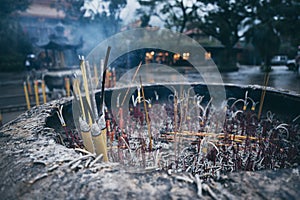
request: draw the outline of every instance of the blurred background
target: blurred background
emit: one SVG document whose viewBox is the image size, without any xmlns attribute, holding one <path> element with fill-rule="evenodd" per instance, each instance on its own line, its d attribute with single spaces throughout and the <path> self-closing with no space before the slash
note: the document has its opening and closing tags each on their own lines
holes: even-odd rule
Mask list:
<svg viewBox="0 0 300 200">
<path fill-rule="evenodd" d="M 300 61 L 300 0 L 294 0 L 191 0 L 75 0 L 24 0 L 20 1 L 0 0 L 0 111 L 0 122 L 3 124 L 13 119 L 28 108 L 36 104 L 34 91 L 37 90 L 40 97 L 44 86 L 48 100 L 68 95 L 67 86 L 70 76 L 79 66 L 78 55 L 86 55 L 100 42 L 117 33 L 135 28 L 146 28 L 150 31 L 166 28 L 185 34 L 200 43 L 206 51 L 205 58 L 213 60 L 219 68 L 224 82 L 245 85 L 263 85 L 265 73 L 268 73 L 270 77 L 269 86 L 299 95 L 300 91 L 299 65 Z M 142 51 L 128 53 L 119 65 L 113 67 L 116 72 L 135 67 L 139 61 L 135 62 L 133 58 L 137 55 L 144 62 L 154 62 L 167 64 L 176 67 L 180 66 L 187 67 L 189 54 L 179 55 L 154 49 L 147 49 Z M 27 90 L 30 102 L 26 102 L 25 88 Z M 45 79 L 46 85 L 42 84 Z"/>
</svg>

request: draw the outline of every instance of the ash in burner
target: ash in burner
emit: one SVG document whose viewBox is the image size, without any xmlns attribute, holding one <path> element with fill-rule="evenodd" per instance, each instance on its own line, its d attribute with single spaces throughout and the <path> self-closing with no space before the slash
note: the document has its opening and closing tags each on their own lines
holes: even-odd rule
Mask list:
<svg viewBox="0 0 300 200">
<path fill-rule="evenodd" d="M 269 169 L 290 168 L 299 165 L 300 135 L 299 131 L 300 121 L 299 116 L 289 121 L 284 121 L 278 116 L 269 110 L 259 119 L 257 108 L 257 102 L 247 96 L 247 91 L 244 99 L 229 98 L 224 104 L 224 111 L 227 115 L 223 124 L 218 121 L 219 110 L 213 107 L 212 100 L 204 100 L 204 96 L 196 95 L 188 98 L 171 94 L 165 99 L 145 102 L 137 101 L 129 106 L 129 110 L 125 111 L 120 108 L 106 109 L 107 147 L 109 162 L 118 162 L 127 167 L 147 169 L 156 169 L 177 172 L 187 172 L 205 179 L 211 177 L 216 178 L 225 173 L 244 170 L 253 171 Z M 56 142 L 70 148 L 78 147 L 83 149 L 83 143 L 81 137 L 74 124 L 71 105 L 65 105 L 60 114 L 59 110 L 55 115 L 48 119 L 48 126 L 54 127 L 57 131 Z M 64 118 L 66 126 L 61 122 L 60 118 Z"/>
</svg>

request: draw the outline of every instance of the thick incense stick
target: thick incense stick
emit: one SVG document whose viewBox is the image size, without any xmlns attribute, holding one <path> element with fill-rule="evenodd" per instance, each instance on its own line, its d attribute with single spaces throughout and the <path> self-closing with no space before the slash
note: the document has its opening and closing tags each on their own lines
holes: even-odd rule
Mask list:
<svg viewBox="0 0 300 200">
<path fill-rule="evenodd" d="M 73 85 L 74 85 L 74 89 L 75 95 L 79 97 L 80 107 L 81 107 L 82 119 L 84 120 L 79 119 L 80 129 L 81 135 L 83 140 L 84 146 L 89 152 L 94 153 L 94 148 L 92 140 L 92 138 L 89 126 L 88 125 L 86 122 L 86 113 L 80 89 L 79 84 L 79 80 L 77 79 L 75 79 Z"/>
<path fill-rule="evenodd" d="M 26 81 L 28 90 L 28 92 L 31 96 L 32 92 L 31 85 L 29 78 L 29 76 L 28 76 Z"/>
<path fill-rule="evenodd" d="M 252 140 L 266 140 L 266 138 L 262 138 L 250 136 L 240 135 L 231 134 L 217 133 L 211 133 L 201 132 L 195 133 L 197 132 L 182 131 L 184 132 L 168 132 L 164 134 L 168 134 L 172 135 L 175 134 L 179 136 L 192 136 L 209 137 L 223 138 L 227 137 L 231 140 L 243 140 L 247 139 Z"/>
<path fill-rule="evenodd" d="M 90 112 L 92 116 L 94 122 L 98 120 L 98 113 L 97 106 L 96 102 L 94 89 L 95 89 L 91 74 L 90 67 L 88 62 L 86 62 L 86 74 L 89 91 L 90 101 L 90 106 L 89 108 L 91 109 Z"/>
<path fill-rule="evenodd" d="M 258 115 L 258 119 L 259 121 L 261 116 L 264 100 L 266 92 L 266 88 L 268 84 L 269 78 L 269 73 L 267 72 L 264 77 L 264 86 L 262 92 L 260 101 L 260 105 Z"/>
<path fill-rule="evenodd" d="M 27 88 L 26 82 L 24 82 L 24 89 L 25 97 L 28 111 L 31 107 L 30 104 L 30 101 Z"/>
<path fill-rule="evenodd" d="M 43 79 L 42 81 L 42 91 L 43 99 L 44 105 L 47 101 L 46 94 L 45 83 Z"/>
<path fill-rule="evenodd" d="M 100 105 L 99 112 L 102 112 L 104 104 L 104 95 L 105 85 L 106 73 L 108 62 L 109 57 L 111 48 L 112 47 L 108 46 L 105 59 L 104 64 L 104 66 L 102 78 L 101 92 L 100 101 Z"/>
<path fill-rule="evenodd" d="M 106 144 L 107 139 L 106 138 L 107 132 L 106 128 L 105 128 L 101 130 L 100 129 L 98 130 L 99 127 L 94 125 L 92 128 L 92 132 L 94 145 L 95 149 L 97 155 L 102 154 L 103 156 L 103 160 L 104 162 L 108 162 L 107 147 L 107 142 Z M 100 120 L 103 119 L 105 113 L 102 112 L 104 105 L 105 85 L 106 68 L 107 68 L 109 56 L 111 48 L 112 47 L 108 46 L 104 63 L 104 70 L 102 78 L 102 86 L 101 90 L 100 103 L 99 112 L 101 112 L 99 115 L 100 116 Z M 95 129 L 93 131 L 93 127 L 97 129 Z"/>
<path fill-rule="evenodd" d="M 145 112 L 147 125 L 148 129 L 149 143 L 149 149 L 151 152 L 152 148 L 152 139 L 150 123 L 147 109 L 146 101 L 143 87 L 142 82 L 141 75 L 140 77 L 140 83 L 142 92 L 142 96 L 144 104 L 144 108 Z"/>
<path fill-rule="evenodd" d="M 93 122 L 93 120 L 90 112 L 88 112 L 88 123 L 87 125 L 85 120 L 82 120 L 80 123 L 81 127 L 81 133 L 83 140 L 85 148 L 90 152 L 93 153 L 95 152 L 95 149 L 93 144 L 91 132 L 90 127 L 92 126 Z M 82 75 L 85 92 L 88 107 L 90 107 L 90 99 L 88 85 L 87 81 L 85 65 L 84 60 L 81 60 L 81 64 L 80 64 Z M 83 105 L 83 113 L 85 113 L 85 110 Z"/>
<path fill-rule="evenodd" d="M 176 133 L 177 131 L 177 121 L 178 107 L 177 108 L 178 104 L 177 93 L 175 89 L 174 100 L 174 129 Z"/>
<path fill-rule="evenodd" d="M 39 100 L 38 87 L 38 83 L 36 80 L 34 83 L 34 87 L 35 95 L 36 105 L 39 106 L 40 105 Z"/>
<path fill-rule="evenodd" d="M 137 69 L 136 70 L 134 75 L 131 81 L 131 83 L 129 84 L 132 84 L 133 83 L 140 68 L 142 64 L 142 62 L 140 62 Z M 130 85 L 129 86 L 129 87 L 128 87 L 124 97 L 121 104 L 121 107 L 124 105 L 126 97 L 127 97 L 129 90 L 130 90 Z"/>
<path fill-rule="evenodd" d="M 92 65 L 94 66 L 94 84 L 97 86 L 95 87 L 96 89 L 99 83 L 98 74 L 98 72 L 96 64 Z"/>
<path fill-rule="evenodd" d="M 67 97 L 70 97 L 70 79 L 66 77 L 65 80 L 65 85 L 66 93 Z"/>
<path fill-rule="evenodd" d="M 76 79 L 74 81 L 74 87 L 75 95 L 76 93 L 79 98 L 81 108 L 83 120 L 86 121 L 85 109 L 84 107 L 82 98 L 79 85 L 79 81 L 80 80 Z"/>
<path fill-rule="evenodd" d="M 86 74 L 86 69 L 84 68 L 86 68 L 84 60 L 82 60 L 81 63 L 80 67 L 81 67 L 83 82 L 85 93 L 86 98 L 88 106 L 90 107 L 91 105 L 90 95 L 88 86 L 88 82 Z M 91 126 L 93 124 L 93 120 L 91 114 L 92 113 L 88 113 L 88 124 Z"/>
</svg>

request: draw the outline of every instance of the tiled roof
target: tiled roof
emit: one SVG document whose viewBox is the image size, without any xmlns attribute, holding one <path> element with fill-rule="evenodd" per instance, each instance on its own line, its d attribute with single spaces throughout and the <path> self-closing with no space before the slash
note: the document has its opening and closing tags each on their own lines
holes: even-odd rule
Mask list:
<svg viewBox="0 0 300 200">
<path fill-rule="evenodd" d="M 65 13 L 63 11 L 59 11 L 54 8 L 51 7 L 51 4 L 55 2 L 54 0 L 33 0 L 32 4 L 29 7 L 26 11 L 19 13 L 23 16 L 36 17 L 55 18 L 63 18 L 65 17 Z"/>
</svg>

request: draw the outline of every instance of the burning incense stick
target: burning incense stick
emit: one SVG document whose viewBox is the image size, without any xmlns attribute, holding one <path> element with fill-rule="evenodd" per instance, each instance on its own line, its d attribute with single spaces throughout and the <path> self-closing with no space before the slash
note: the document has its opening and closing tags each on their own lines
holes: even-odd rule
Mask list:
<svg viewBox="0 0 300 200">
<path fill-rule="evenodd" d="M 100 104 L 99 112 L 102 112 L 104 104 L 104 93 L 105 87 L 106 77 L 106 73 L 108 62 L 110 52 L 111 48 L 112 47 L 108 46 L 105 59 L 103 68 L 102 81 L 101 89 Z"/>
</svg>

